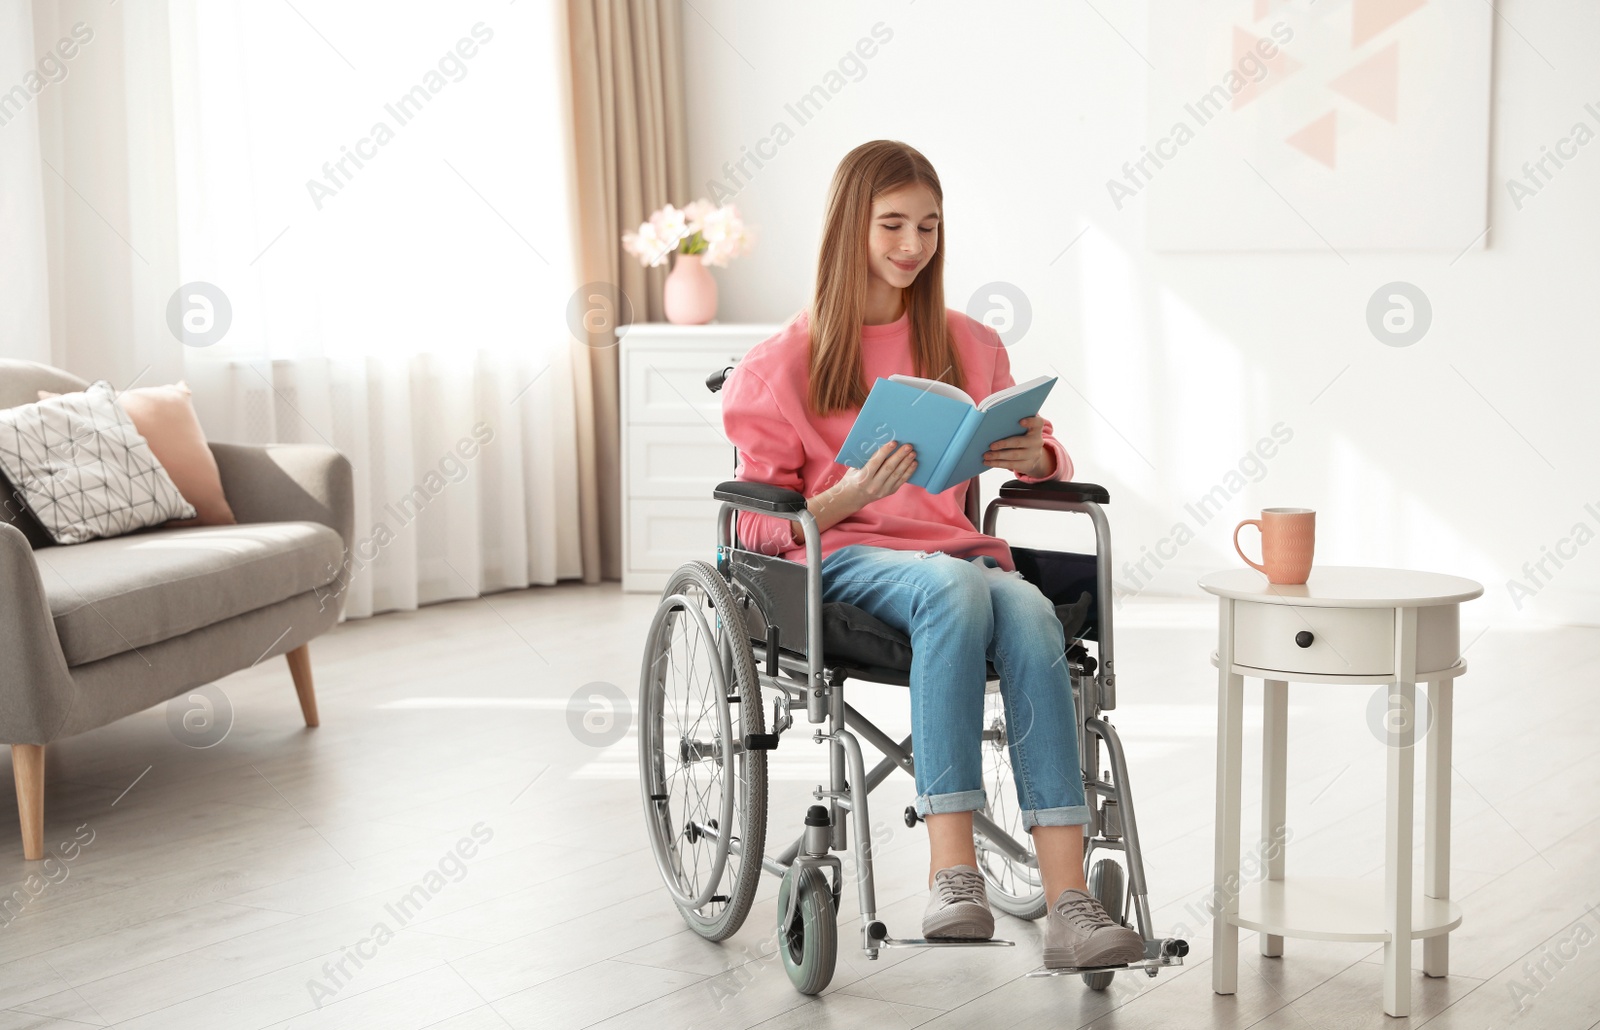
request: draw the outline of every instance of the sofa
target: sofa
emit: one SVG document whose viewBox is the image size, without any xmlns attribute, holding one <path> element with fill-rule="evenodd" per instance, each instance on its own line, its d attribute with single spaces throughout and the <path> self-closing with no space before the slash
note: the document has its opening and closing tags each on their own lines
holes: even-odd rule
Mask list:
<svg viewBox="0 0 1600 1030">
<path fill-rule="evenodd" d="M 111 723 L 276 656 L 285 655 L 306 727 L 319 725 L 308 643 L 335 625 L 342 611 L 344 572 L 354 529 L 352 468 L 345 457 L 330 447 L 298 445 L 248 446 L 210 444 L 237 525 L 159 528 L 71 545 L 55 545 L 8 490 L 0 506 L 0 740 L 10 745 L 25 858 L 44 856 L 45 748 L 55 741 Z M 32 403 L 40 390 L 67 393 L 86 389 L 87 383 L 61 370 L 30 362 L 0 360 L 0 408 Z"/>
</svg>

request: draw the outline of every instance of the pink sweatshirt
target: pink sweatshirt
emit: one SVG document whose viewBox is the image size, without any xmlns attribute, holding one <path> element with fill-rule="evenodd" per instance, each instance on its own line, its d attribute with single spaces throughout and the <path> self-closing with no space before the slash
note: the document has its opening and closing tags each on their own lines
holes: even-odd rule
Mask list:
<svg viewBox="0 0 1600 1030">
<path fill-rule="evenodd" d="M 809 330 L 804 310 L 774 336 L 751 348 L 724 385 L 722 409 L 725 433 L 740 453 L 736 479 L 791 488 L 810 498 L 834 485 L 849 469 L 834 461 L 860 409 L 815 418 L 807 409 Z M 822 556 L 849 545 L 865 544 L 897 549 L 941 551 L 962 557 L 990 554 L 1008 571 L 1015 568 L 1008 544 L 974 529 L 963 512 L 968 483 L 935 495 L 908 483 L 822 532 Z M 958 311 L 947 309 L 949 329 L 962 361 L 966 392 L 976 400 L 1014 384 L 1006 349 L 994 329 Z M 862 326 L 862 361 L 865 384 L 896 374 L 914 374 L 908 313 L 892 324 Z M 741 512 L 738 517 L 739 538 L 746 548 L 804 563 L 804 545 L 794 545 L 789 521 L 772 516 Z M 1046 420 L 1043 430 L 1044 445 L 1055 457 L 1055 474 L 1045 479 L 1071 480 L 1074 464 Z M 1033 483 L 1044 480 L 1019 474 L 1018 479 Z"/>
</svg>

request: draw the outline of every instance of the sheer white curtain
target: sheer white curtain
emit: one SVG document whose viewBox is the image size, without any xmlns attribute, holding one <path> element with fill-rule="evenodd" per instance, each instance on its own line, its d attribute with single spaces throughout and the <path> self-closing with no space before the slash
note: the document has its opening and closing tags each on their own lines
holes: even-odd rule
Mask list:
<svg viewBox="0 0 1600 1030">
<path fill-rule="evenodd" d="M 13 89 L 31 74 L 37 74 L 29 0 L 0 0 L 0 90 L 9 91 L 0 101 L 0 357 L 47 362 L 51 361 L 46 242 L 37 107 L 26 91 Z"/>
<path fill-rule="evenodd" d="M 258 4 L 244 0 L 171 0 L 169 12 L 177 183 L 179 282 L 179 312 L 195 333 L 183 363 L 204 423 L 214 438 L 243 442 L 324 442 L 343 450 L 355 467 L 357 529 L 347 610 L 352 617 L 581 575 L 568 299 L 573 294 L 562 14 L 554 0 L 517 3 Z"/>
</svg>

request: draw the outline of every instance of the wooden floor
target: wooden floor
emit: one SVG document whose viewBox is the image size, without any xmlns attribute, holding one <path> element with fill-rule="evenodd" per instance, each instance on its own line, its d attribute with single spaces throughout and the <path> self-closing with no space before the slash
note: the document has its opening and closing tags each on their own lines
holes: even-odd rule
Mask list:
<svg viewBox="0 0 1600 1030">
<path fill-rule="evenodd" d="M 285 663 L 276 660 L 221 682 L 235 714 L 227 738 L 204 750 L 183 745 L 160 708 L 49 748 L 46 844 L 58 857 L 49 867 L 22 862 L 9 805 L 2 809 L 0 1027 L 231 1028 L 649 1028 L 956 1027 L 1323 1028 L 1395 1027 L 1591 1029 L 1600 1019 L 1600 633 L 1490 625 L 1468 648 L 1469 671 L 1456 688 L 1454 880 L 1466 921 L 1453 938 L 1451 976 L 1414 979 L 1415 1016 L 1397 1021 L 1381 1015 L 1381 951 L 1374 945 L 1287 941 L 1282 959 L 1263 959 L 1247 933 L 1237 996 L 1212 994 L 1205 914 L 1212 846 L 1215 701 L 1213 607 L 1199 602 L 1130 601 L 1119 616 L 1121 706 L 1113 715 L 1128 745 L 1155 917 L 1164 932 L 1185 926 L 1194 946 L 1186 965 L 1153 978 L 1121 974 L 1106 993 L 1089 992 L 1078 978 L 1024 978 L 1039 962 L 1038 927 L 1002 916 L 998 928 L 1015 949 L 892 952 L 873 964 L 848 946 L 829 990 L 817 1000 L 795 994 L 769 947 L 776 882 L 767 877 L 746 928 L 720 947 L 690 935 L 665 896 L 642 835 L 632 733 L 601 749 L 569 724 L 567 701 L 615 686 L 632 698 L 642 638 L 655 601 L 607 586 L 529 590 L 348 624 L 312 645 L 323 726 L 304 730 Z M 1371 690 L 1290 686 L 1289 872 L 1381 876 L 1384 752 L 1365 715 Z M 916 936 L 925 899 L 926 841 L 900 821 L 911 781 L 898 776 L 873 795 L 873 820 L 887 840 L 876 868 L 881 912 L 895 936 Z M 772 757 L 772 835 L 794 834 L 824 765 L 821 748 L 795 732 Z M 851 701 L 889 729 L 908 722 L 902 689 L 857 684 Z M 1246 764 L 1246 826 L 1258 825 L 1258 765 Z M 853 889 L 845 891 L 841 940 L 859 939 Z M 1246 724 L 1259 730 L 1259 684 L 1250 680 Z"/>
</svg>

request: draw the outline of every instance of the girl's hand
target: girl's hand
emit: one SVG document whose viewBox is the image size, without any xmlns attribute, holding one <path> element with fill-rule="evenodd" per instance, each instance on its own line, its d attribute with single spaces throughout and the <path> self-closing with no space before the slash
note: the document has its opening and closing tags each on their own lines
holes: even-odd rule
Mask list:
<svg viewBox="0 0 1600 1030">
<path fill-rule="evenodd" d="M 1028 430 L 1023 434 L 993 442 L 983 456 L 985 465 L 995 468 L 1004 468 L 1020 474 L 1042 479 L 1054 470 L 1054 457 L 1046 451 L 1042 436 L 1045 420 L 1040 416 L 1036 415 L 1021 419 L 1020 424 Z"/>
<path fill-rule="evenodd" d="M 891 440 L 878 449 L 862 468 L 851 468 L 834 487 L 845 502 L 857 510 L 871 502 L 888 496 L 907 483 L 917 467 L 914 449 L 911 444 L 899 444 Z"/>
<path fill-rule="evenodd" d="M 824 531 L 854 514 L 867 504 L 892 494 L 909 480 L 917 466 L 913 447 L 909 444 L 898 445 L 892 440 L 879 448 L 862 468 L 848 468 L 846 473 L 831 486 L 811 498 L 807 504 L 819 530 Z M 791 536 L 796 546 L 804 543 L 804 531 L 799 522 L 791 523 Z"/>
</svg>

